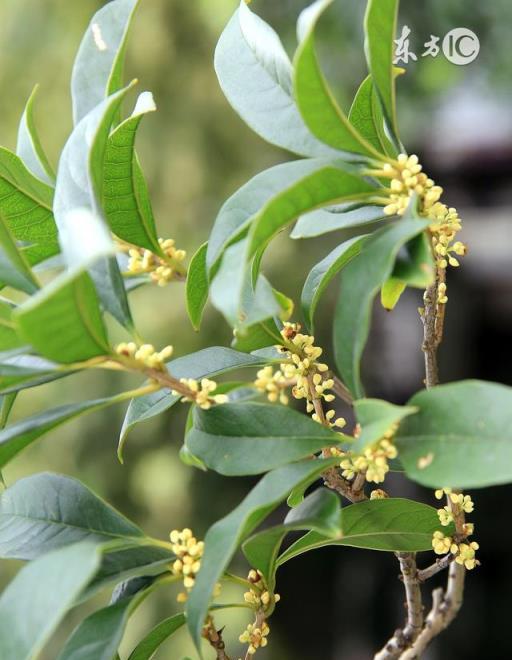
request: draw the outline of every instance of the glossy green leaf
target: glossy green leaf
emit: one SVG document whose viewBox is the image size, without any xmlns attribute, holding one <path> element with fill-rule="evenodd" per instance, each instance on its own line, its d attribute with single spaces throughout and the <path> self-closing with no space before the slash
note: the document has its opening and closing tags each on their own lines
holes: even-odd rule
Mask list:
<svg viewBox="0 0 512 660">
<path fill-rule="evenodd" d="M 324 471 L 336 463 L 336 459 L 328 460 L 320 459 L 291 464 L 273 471 L 264 476 L 240 504 L 237 508 L 210 528 L 205 538 L 205 552 L 202 559 L 201 568 L 192 591 L 187 602 L 187 623 L 195 644 L 199 647 L 202 628 L 212 594 L 216 584 L 239 546 L 251 533 L 288 495 L 292 489 L 301 484 L 310 484 Z"/>
<path fill-rule="evenodd" d="M 435 487 L 477 488 L 512 482 L 512 388 L 484 381 L 470 380 L 421 391 L 410 400 L 409 404 L 418 408 L 420 412 L 403 421 L 396 437 L 399 455 L 408 477 L 426 486 Z"/>
<path fill-rule="evenodd" d="M 0 300 L 0 350 L 4 351 L 17 348 L 23 346 L 23 341 L 18 337 L 15 324 L 12 318 L 12 314 L 14 307 L 6 301 Z"/>
<path fill-rule="evenodd" d="M 391 277 L 383 284 L 381 291 L 381 304 L 386 310 L 391 311 L 395 308 L 402 294 L 406 290 L 407 284 L 398 278 Z"/>
<path fill-rule="evenodd" d="M 5 428 L 16 399 L 17 393 L 9 393 L 11 394 L 4 395 L 0 397 L 0 429 Z"/>
<path fill-rule="evenodd" d="M 49 553 L 23 567 L 5 590 L 0 598 L 0 657 L 21 660 L 30 660 L 38 656 L 43 647 L 67 612 L 75 603 L 80 594 L 98 569 L 100 561 L 100 552 L 92 542 L 82 542 Z"/>
<path fill-rule="evenodd" d="M 110 397 L 80 403 L 61 406 L 16 422 L 10 425 L 0 432 L 0 468 L 7 464 L 11 459 L 37 439 L 54 428 L 70 420 L 87 412 L 92 412 L 104 408 L 132 397 L 134 392 L 127 392 Z"/>
<path fill-rule="evenodd" d="M 9 229 L 15 239 L 24 245 L 20 250 L 28 263 L 34 265 L 58 253 L 59 247 L 57 236 L 57 230 L 52 211 L 53 197 L 53 189 L 33 175 L 18 156 L 7 149 L 0 147 L 0 218 Z"/>
<path fill-rule="evenodd" d="M 77 276 L 71 273 L 58 277 L 26 302 L 17 308 L 13 315 L 21 338 L 33 347 L 43 356 L 60 363 L 72 363 L 110 353 L 105 329 L 100 311 L 97 293 L 87 273 L 82 273 Z"/>
<path fill-rule="evenodd" d="M 107 220 L 114 234 L 128 243 L 145 248 L 155 253 L 161 253 L 156 232 L 155 223 L 148 191 L 135 151 L 135 141 L 138 128 L 144 115 L 157 110 L 151 92 L 143 92 L 139 97 L 132 116 L 121 123 L 109 136 L 105 157 L 102 203 Z"/>
<path fill-rule="evenodd" d="M 124 632 L 130 617 L 151 591 L 151 585 L 149 588 L 141 590 L 134 594 L 129 595 L 95 612 L 82 621 L 68 640 L 57 660 L 112 660 L 122 640 Z"/>
<path fill-rule="evenodd" d="M 302 12 L 299 18 L 298 27 L 299 45 L 294 60 L 294 83 L 295 95 L 300 112 L 306 124 L 314 135 L 326 144 L 338 150 L 351 152 L 365 156 L 378 157 L 380 152 L 373 147 L 354 127 L 338 105 L 321 71 L 319 62 L 315 50 L 315 38 L 314 34 L 317 22 L 325 10 L 332 4 L 332 0 L 318 0 Z"/>
<path fill-rule="evenodd" d="M 291 239 L 302 239 L 315 237 L 335 231 L 354 228 L 361 227 L 361 233 L 367 233 L 371 228 L 367 229 L 366 226 L 374 224 L 379 221 L 385 219 L 383 207 L 348 204 L 326 210 L 322 209 L 313 211 L 300 217 L 290 235 Z"/>
<path fill-rule="evenodd" d="M 378 151 L 393 157 L 397 157 L 397 151 L 393 146 L 385 133 L 385 124 L 381 105 L 374 87 L 373 81 L 371 76 L 367 76 L 360 86 L 352 104 L 349 114 L 349 121 L 354 127 L 363 137 L 368 142 Z"/>
<path fill-rule="evenodd" d="M 321 261 L 313 267 L 308 275 L 301 293 L 301 301 L 302 311 L 305 318 L 307 327 L 314 333 L 314 317 L 317 306 L 323 293 L 330 282 L 346 265 L 349 261 L 359 253 L 367 237 L 357 237 L 349 240 L 338 246 Z"/>
<path fill-rule="evenodd" d="M 86 540 L 97 543 L 103 543 L 119 540 L 138 542 L 146 540 L 143 532 L 126 518 L 76 479 L 52 473 L 40 473 L 20 480 L 3 492 L 0 498 L 0 557 L 29 560 L 34 559 L 48 552 L 77 542 Z"/>
<path fill-rule="evenodd" d="M 341 435 L 319 425 L 308 417 L 285 406 L 256 403 L 230 403 L 216 406 L 207 411 L 197 408 L 194 412 L 194 425 L 186 438 L 186 445 L 192 453 L 204 462 L 207 467 L 227 476 L 259 474 L 312 455 L 325 447 L 339 444 L 344 439 Z"/>
<path fill-rule="evenodd" d="M 335 356 L 342 379 L 354 396 L 361 399 L 364 395 L 360 375 L 360 361 L 369 332 L 372 304 L 376 294 L 391 274 L 399 249 L 409 240 L 424 230 L 428 224 L 425 220 L 415 217 L 405 216 L 400 221 L 393 222 L 374 233 L 366 242 L 360 254 L 350 262 L 342 272 L 340 297 L 336 308 L 334 330 Z"/>
<path fill-rule="evenodd" d="M 301 155 L 310 156 L 327 155 L 334 152 L 316 139 L 307 128 L 298 110 L 293 96 L 291 64 L 279 38 L 273 29 L 249 9 L 243 0 L 220 37 L 215 53 L 215 68 L 222 89 L 233 108 L 252 129 L 264 139 L 275 145 Z"/>
<path fill-rule="evenodd" d="M 127 36 L 138 0 L 114 0 L 103 7 L 93 16 L 80 45 L 73 67 L 71 86 L 74 124 L 78 124 L 90 111 L 107 97 L 116 92 L 122 87 L 123 62 Z"/>
<path fill-rule="evenodd" d="M 295 508 L 290 511 L 283 524 L 258 533 L 247 540 L 243 545 L 243 552 L 251 567 L 261 571 L 269 588 L 273 590 L 275 583 L 276 562 L 282 542 L 287 533 L 296 530 L 313 530 L 320 534 L 332 538 L 341 537 L 341 511 L 339 498 L 335 493 L 324 488 L 319 488 L 307 497 Z"/>
<path fill-rule="evenodd" d="M 19 126 L 18 131 L 16 152 L 26 166 L 33 174 L 44 182 L 53 186 L 55 179 L 55 174 L 43 148 L 36 128 L 33 113 L 33 108 L 36 94 L 39 86 L 36 84 L 26 104 Z"/>
<path fill-rule="evenodd" d="M 23 354 L 8 356 L 0 361 L 0 394 L 7 394 L 15 392 L 41 384 L 76 373 L 76 371 L 63 369 L 57 364 L 38 356 Z"/>
<path fill-rule="evenodd" d="M 401 283 L 403 287 L 408 286 L 418 288 L 423 290 L 429 287 L 433 283 L 435 270 L 434 261 L 428 235 L 423 233 L 414 238 L 405 245 L 399 253 L 390 279 L 387 285 L 388 293 L 393 293 L 393 289 L 398 290 Z M 384 307 L 388 309 L 388 305 L 384 304 L 387 301 L 383 300 Z"/>
<path fill-rule="evenodd" d="M 359 176 L 356 169 L 350 167 L 341 161 L 332 163 L 294 183 L 267 202 L 253 220 L 249 234 L 248 258 L 252 257 L 266 246 L 273 237 L 303 213 L 334 204 L 359 200 L 372 195 L 375 191 L 375 187 L 368 181 Z"/>
<path fill-rule="evenodd" d="M 268 361 L 266 358 L 249 355 L 223 347 L 211 347 L 171 361 L 167 364 L 168 372 L 176 378 L 189 378 L 200 379 L 206 377 L 213 377 L 237 369 L 248 367 L 257 367 L 265 365 Z M 165 389 L 131 400 L 124 420 L 119 442 L 119 453 L 122 457 L 122 452 L 127 435 L 136 425 L 166 411 L 180 400 L 180 396 L 171 394 L 170 390 Z"/>
<path fill-rule="evenodd" d="M 252 326 L 278 316 L 281 311 L 281 307 L 273 288 L 265 277 L 257 274 L 259 254 L 252 261 L 252 267 L 248 267 L 246 263 L 248 240 L 245 238 L 240 241 L 229 246 L 225 251 L 219 268 L 211 285 L 211 302 L 224 316 L 229 324 L 236 330 L 237 334 L 243 334 Z M 255 272 L 257 279 L 254 285 L 253 276 Z"/>
<path fill-rule="evenodd" d="M 325 159 L 309 159 L 289 162 L 272 167 L 258 174 L 241 187 L 224 203 L 215 221 L 208 243 L 206 262 L 210 273 L 214 272 L 224 249 L 232 242 L 239 239 L 247 229 L 255 215 L 274 197 L 285 190 L 291 185 L 299 182 L 304 178 L 323 168 L 329 162 Z"/>
<path fill-rule="evenodd" d="M 186 287 L 186 291 L 187 309 L 189 317 L 195 330 L 199 330 L 200 325 L 204 308 L 208 299 L 209 282 L 206 261 L 206 256 L 208 247 L 208 243 L 204 243 L 197 251 L 191 259 L 188 269 Z"/>
<path fill-rule="evenodd" d="M 232 345 L 234 349 L 244 352 L 250 352 L 281 343 L 282 339 L 279 329 L 274 319 L 269 319 L 251 326 L 240 333 L 236 331 Z"/>
<path fill-rule="evenodd" d="M 116 261 L 111 258 L 116 250 L 101 207 L 105 177 L 105 166 L 107 146 L 111 125 L 123 99 L 131 87 L 129 86 L 104 100 L 86 115 L 75 128 L 63 149 L 58 168 L 54 205 L 54 212 L 59 231 L 59 239 L 67 265 L 71 268 L 92 268 L 90 272 L 104 307 L 122 325 L 131 330 L 133 325 L 120 272 Z"/>
<path fill-rule="evenodd" d="M 357 421 L 361 428 L 360 434 L 351 449 L 355 452 L 362 453 L 366 448 L 382 438 L 385 434 L 394 425 L 399 423 L 408 416 L 416 413 L 418 409 L 413 406 L 400 406 L 392 404 L 386 401 L 375 399 L 361 399 L 354 402 L 354 410 Z"/>
<path fill-rule="evenodd" d="M 38 290 L 39 285 L 26 260 L 17 246 L 14 238 L 4 221 L 0 217 L 0 282 L 27 293 L 32 294 Z"/>
<path fill-rule="evenodd" d="M 365 21 L 365 47 L 368 66 L 383 107 L 384 114 L 391 130 L 398 141 L 399 137 L 396 114 L 396 100 L 395 77 L 393 63 L 395 46 L 394 42 L 398 16 L 399 0 L 368 0 Z"/>
<path fill-rule="evenodd" d="M 186 619 L 184 614 L 180 613 L 165 619 L 152 629 L 137 645 L 130 654 L 128 660 L 150 660 L 161 645 L 176 632 L 185 625 Z"/>
<path fill-rule="evenodd" d="M 389 498 L 380 500 L 370 500 L 344 507 L 342 511 L 342 538 L 334 540 L 313 531 L 308 533 L 289 547 L 277 560 L 278 566 L 299 555 L 312 550 L 331 545 L 395 552 L 415 552 L 431 550 L 432 535 L 439 527 L 439 519 L 435 508 L 415 501 L 398 498 Z M 444 530 L 448 535 L 454 531 L 451 525 Z"/>
<path fill-rule="evenodd" d="M 170 551 L 152 544 L 144 546 L 139 544 L 131 546 L 129 542 L 120 541 L 102 548 L 103 552 L 101 565 L 96 575 L 82 595 L 81 601 L 84 601 L 95 595 L 106 587 L 110 587 L 121 580 L 130 579 L 141 576 L 157 576 L 168 571 L 169 564 L 175 557 Z"/>
</svg>

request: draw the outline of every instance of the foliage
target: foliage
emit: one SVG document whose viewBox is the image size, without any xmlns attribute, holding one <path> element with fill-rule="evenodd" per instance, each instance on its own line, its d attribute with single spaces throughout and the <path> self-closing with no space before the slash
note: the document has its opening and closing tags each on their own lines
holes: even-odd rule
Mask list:
<svg viewBox="0 0 512 660">
<path fill-rule="evenodd" d="M 0 302 L 1 468 L 45 433 L 79 415 L 130 400 L 117 450 L 121 460 L 130 429 L 181 402 L 191 406 L 180 455 L 185 464 L 229 476 L 263 475 L 241 503 L 197 541 L 190 529 L 172 531 L 168 540 L 153 539 L 77 481 L 47 472 L 21 480 L 5 490 L 0 499 L 0 556 L 28 561 L 0 598 L 0 655 L 21 660 L 35 657 L 71 608 L 117 582 L 110 604 L 82 620 L 63 648 L 60 658 L 115 658 L 130 616 L 155 590 L 180 582 L 183 613 L 163 620 L 135 646 L 130 660 L 150 658 L 165 640 L 186 624 L 198 649 L 226 658 L 221 632 L 215 628 L 214 612 L 229 606 L 250 609 L 254 619 L 239 639 L 248 645 L 247 658 L 268 644 L 269 620 L 280 598 L 276 591 L 277 569 L 289 559 L 326 545 L 349 546 L 398 554 L 408 596 L 421 600 L 418 575 L 429 577 L 450 565 L 448 594 L 461 593 L 465 571 L 477 566 L 472 525 L 464 520 L 474 504 L 460 489 L 512 482 L 508 449 L 510 389 L 477 380 L 437 387 L 436 357 L 447 300 L 446 269 L 458 266 L 466 247 L 456 238 L 462 224 L 456 210 L 441 202 L 442 192 L 401 144 L 396 111 L 396 71 L 392 64 L 398 0 L 368 0 L 365 27 L 368 70 L 348 114 L 339 106 L 321 69 L 315 47 L 316 27 L 333 0 L 318 0 L 299 15 L 297 52 L 291 62 L 276 33 L 242 1 L 220 38 L 214 64 L 225 96 L 244 121 L 266 140 L 301 157 L 260 173 L 234 193 L 219 211 L 208 242 L 198 247 L 187 269 L 174 239 L 159 239 L 147 186 L 134 146 L 142 118 L 156 109 L 151 93 L 140 93 L 132 113 L 123 119 L 123 106 L 137 82 L 124 86 L 122 72 L 127 35 L 139 0 L 111 0 L 93 17 L 77 54 L 72 75 L 73 127 L 54 173 L 32 119 L 33 94 L 21 118 L 17 154 L 0 148 L 0 277 L 5 296 Z M 361 364 L 376 296 L 388 310 L 394 308 L 406 287 L 426 289 L 421 316 L 425 332 L 426 388 L 414 395 L 407 407 L 365 397 Z M 291 239 L 305 239 L 342 228 L 351 228 L 354 237 L 338 245 L 305 276 L 301 302 L 305 326 L 311 330 L 327 284 L 341 274 L 341 287 L 332 327 L 337 370 L 320 361 L 323 351 L 293 318 L 294 302 L 271 284 L 263 273 L 264 255 L 277 235 L 291 228 Z M 158 350 L 142 339 L 130 309 L 130 292 L 145 285 L 179 287 L 183 281 L 191 325 L 198 330 L 209 297 L 234 331 L 233 347 L 211 347 L 171 360 L 173 346 Z M 59 407 L 7 424 L 17 392 L 89 369 L 125 371 L 141 378 L 137 389 Z M 367 484 L 381 484 L 392 469 L 448 498 L 446 506 L 438 511 L 426 504 L 389 496 L 381 487 L 367 494 Z M 407 614 L 416 627 L 393 637 L 378 657 L 398 657 L 436 629 L 423 624 L 422 607 Z M 241 547 L 251 567 L 247 578 L 230 574 L 231 559 Z M 247 589 L 238 603 L 219 603 L 226 580 Z M 432 549 L 443 558 L 418 574 L 415 553 Z M 290 509 L 280 524 L 259 528 L 287 500 Z M 108 336 L 114 318 L 126 339 L 116 344 Z M 356 424 L 346 433 L 342 407 L 355 414 Z M 281 549 L 288 532 L 304 532 L 291 546 Z M 237 379 L 220 383 L 211 379 L 224 374 Z M 296 410 L 289 407 L 291 398 L 301 402 Z"/>
</svg>

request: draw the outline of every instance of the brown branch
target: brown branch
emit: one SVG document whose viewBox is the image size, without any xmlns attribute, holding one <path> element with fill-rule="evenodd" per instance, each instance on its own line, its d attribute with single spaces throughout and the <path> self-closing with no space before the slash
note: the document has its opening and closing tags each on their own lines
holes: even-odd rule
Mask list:
<svg viewBox="0 0 512 660">
<path fill-rule="evenodd" d="M 450 553 L 437 560 L 431 565 L 424 569 L 418 571 L 418 578 L 421 583 L 426 581 L 444 570 L 450 566 L 455 557 L 453 554 Z"/>
<path fill-rule="evenodd" d="M 423 629 L 423 604 L 415 553 L 395 553 L 400 563 L 401 577 L 405 587 L 407 619 L 404 628 L 396 631 L 393 636 L 386 644 L 381 651 L 375 655 L 375 660 L 394 660 L 400 658 L 404 650 L 411 646 Z"/>
<path fill-rule="evenodd" d="M 208 641 L 212 647 L 216 652 L 216 656 L 217 660 L 230 660 L 230 659 L 225 650 L 225 644 L 222 637 L 223 629 L 217 630 L 214 624 L 213 618 L 209 617 L 203 630 L 203 635 Z"/>
<path fill-rule="evenodd" d="M 422 349 L 424 353 L 425 363 L 425 386 L 429 388 L 439 384 L 437 356 L 438 349 L 442 341 L 444 329 L 445 304 L 439 304 L 438 301 L 440 285 L 445 283 L 445 269 L 436 269 L 435 282 L 425 291 L 424 298 L 424 309 L 422 313 L 422 318 L 424 333 Z"/>
<path fill-rule="evenodd" d="M 407 622 L 404 628 L 397 631 L 380 652 L 375 656 L 375 660 L 393 660 L 397 658 L 410 660 L 420 656 L 413 653 L 421 652 L 427 647 L 431 640 L 453 620 L 461 606 L 464 580 L 464 569 L 460 572 L 450 556 L 444 557 L 422 571 L 418 571 L 415 553 L 397 553 L 399 560 L 406 592 L 407 614 Z M 437 352 L 443 338 L 445 311 L 445 304 L 438 302 L 439 298 L 440 285 L 445 283 L 445 269 L 436 268 L 435 281 L 424 293 L 424 308 L 421 315 L 424 330 L 422 347 L 425 361 L 425 385 L 427 389 L 436 386 L 439 382 Z M 421 590 L 421 583 L 441 571 L 450 566 L 446 595 L 437 591 L 433 593 L 433 607 L 423 625 L 423 610 Z M 442 615 L 442 623 L 437 619 Z"/>
</svg>

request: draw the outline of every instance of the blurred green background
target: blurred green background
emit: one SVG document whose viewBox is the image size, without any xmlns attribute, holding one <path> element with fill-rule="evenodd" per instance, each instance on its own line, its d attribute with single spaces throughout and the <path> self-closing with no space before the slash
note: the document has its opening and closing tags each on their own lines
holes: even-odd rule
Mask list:
<svg viewBox="0 0 512 660">
<path fill-rule="evenodd" d="M 412 28 L 411 45 L 419 56 L 400 80 L 400 112 L 405 143 L 420 150 L 432 173 L 446 188 L 451 203 L 459 205 L 471 251 L 461 272 L 451 274 L 447 340 L 442 354 L 444 379 L 483 377 L 510 383 L 510 340 L 512 324 L 511 231 L 510 227 L 512 142 L 510 102 L 512 4 L 507 0 L 484 3 L 474 0 L 403 0 L 400 22 Z M 159 110 L 144 121 L 138 147 L 150 186 L 160 234 L 192 253 L 207 237 L 221 202 L 252 175 L 289 157 L 252 134 L 224 100 L 213 70 L 213 49 L 221 31 L 237 4 L 234 0 L 143 0 L 132 32 L 128 54 L 127 77 L 138 77 L 140 90 L 152 90 Z M 191 525 L 200 537 L 211 523 L 235 506 L 250 486 L 250 480 L 221 478 L 185 467 L 178 458 L 186 407 L 181 406 L 139 427 L 129 437 L 123 466 L 118 463 L 115 450 L 124 410 L 116 408 L 74 421 L 35 444 L 4 471 L 7 484 L 36 471 L 50 470 L 76 476 L 155 536 L 165 537 L 172 528 Z M 401 596 L 393 557 L 344 549 L 323 551 L 283 568 L 282 603 L 272 621 L 271 643 L 261 656 L 269 660 L 360 659 L 369 657 L 402 620 Z M 69 82 L 73 58 L 87 23 L 103 2 L 96 0 L 0 0 L 0 142 L 14 149 L 18 121 L 34 83 L 40 83 L 36 122 L 54 164 L 71 128 Z M 491 513 L 511 491 L 496 489 L 476 499 L 480 507 L 477 531 L 485 564 L 468 582 L 468 604 L 458 622 L 430 652 L 428 658 L 481 658 L 481 650 L 496 642 L 507 609 L 510 578 L 503 535 Z M 410 293 L 391 316 L 378 309 L 366 361 L 371 394 L 402 402 L 421 386 L 420 324 L 417 318 L 418 294 Z M 133 293 L 133 309 L 142 335 L 157 346 L 173 343 L 177 357 L 209 345 L 230 345 L 231 334 L 223 320 L 209 307 L 200 333 L 194 333 L 186 317 L 182 285 L 162 289 L 146 287 Z M 345 108 L 365 75 L 361 0 L 337 1 L 321 25 L 321 55 L 327 74 Z M 23 393 L 15 407 L 14 418 L 70 401 L 103 396 L 135 383 L 117 374 L 84 374 Z M 297 299 L 306 271 L 340 241 L 340 235 L 328 235 L 304 245 L 280 237 L 272 251 L 266 268 L 281 290 Z M 483 43 L 479 59 L 467 67 L 456 67 L 444 58 L 421 58 L 423 43 L 460 25 L 474 29 Z M 291 54 L 295 46 L 294 23 L 306 0 L 254 0 L 251 6 L 279 30 Z M 134 617 L 123 645 L 124 651 L 160 617 L 177 611 L 174 592 L 151 598 Z M 53 660 L 65 637 L 88 610 L 82 608 L 70 615 L 42 658 Z M 336 293 L 334 287 L 323 302 L 319 342 L 329 348 L 330 319 Z M 156 656 L 163 659 L 194 655 L 184 632 Z M 228 615 L 226 638 L 231 641 L 247 625 L 243 615 Z M 395 492 L 431 501 L 431 494 L 397 481 Z M 4 584 L 18 567 L 15 562 L 2 562 L 0 579 Z"/>
</svg>

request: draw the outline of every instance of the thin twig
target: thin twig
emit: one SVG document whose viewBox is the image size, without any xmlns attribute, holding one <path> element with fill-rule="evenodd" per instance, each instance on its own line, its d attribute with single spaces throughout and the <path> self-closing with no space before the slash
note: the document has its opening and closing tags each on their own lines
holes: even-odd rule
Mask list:
<svg viewBox="0 0 512 660">
<path fill-rule="evenodd" d="M 332 390 L 336 396 L 337 396 L 348 404 L 352 406 L 354 401 L 353 396 L 343 382 L 334 374 L 330 373 L 330 377 L 333 379 L 334 383 Z"/>
<path fill-rule="evenodd" d="M 424 569 L 418 571 L 418 578 L 421 583 L 423 583 L 437 574 L 448 568 L 456 556 L 450 553 L 437 560 L 432 564 Z"/>
</svg>

